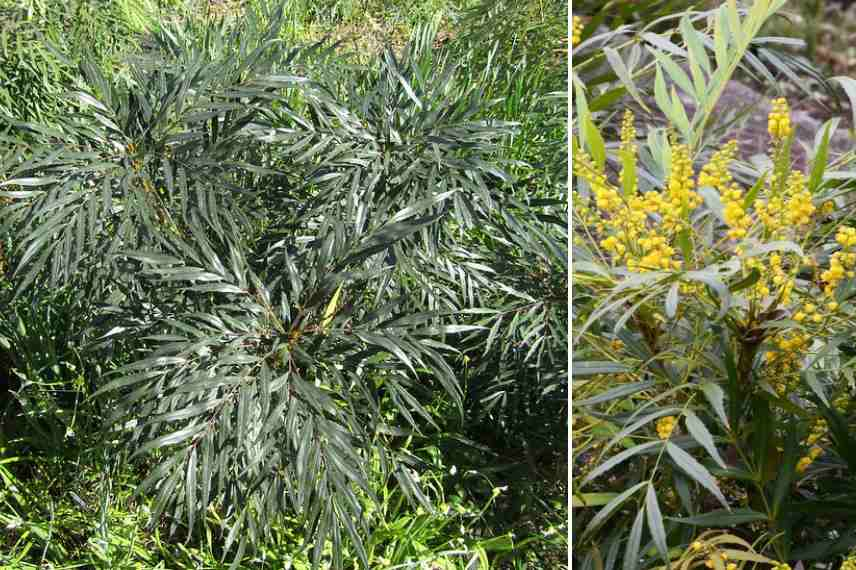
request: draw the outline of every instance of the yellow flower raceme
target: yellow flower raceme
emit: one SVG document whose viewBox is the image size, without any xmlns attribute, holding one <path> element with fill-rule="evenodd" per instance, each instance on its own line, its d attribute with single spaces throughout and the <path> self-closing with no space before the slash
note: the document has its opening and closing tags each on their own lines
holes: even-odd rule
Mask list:
<svg viewBox="0 0 856 570">
<path fill-rule="evenodd" d="M 635 155 L 636 130 L 634 124 L 634 113 L 628 109 L 626 110 L 622 121 L 621 134 L 621 150 L 632 151 Z"/>
<path fill-rule="evenodd" d="M 659 437 L 664 440 L 669 438 L 677 422 L 676 418 L 673 416 L 667 416 L 660 419 L 656 422 L 656 429 Z"/>
<path fill-rule="evenodd" d="M 622 123 L 620 151 L 628 157 L 633 163 L 635 168 L 636 156 L 636 130 L 634 124 L 634 115 L 630 110 L 626 110 Z M 622 188 L 625 188 L 626 184 L 625 178 L 628 174 L 623 167 L 620 174 L 620 183 Z M 629 191 L 630 195 L 636 195 L 637 189 L 635 181 L 633 186 Z"/>
<path fill-rule="evenodd" d="M 728 170 L 729 165 L 734 159 L 737 153 L 737 141 L 731 140 L 718 151 L 713 154 L 707 164 L 704 165 L 698 177 L 698 186 L 710 186 L 721 191 L 729 187 L 732 178 Z"/>
<path fill-rule="evenodd" d="M 816 209 L 812 203 L 811 196 L 806 187 L 804 177 L 802 172 L 794 170 L 790 175 L 786 192 L 788 196 L 788 201 L 786 207 L 786 214 L 788 222 L 793 226 L 804 226 L 809 224 L 812 216 Z"/>
<path fill-rule="evenodd" d="M 737 141 L 731 140 L 723 148 L 713 154 L 708 163 L 704 165 L 698 177 L 698 187 L 709 186 L 719 191 L 724 208 L 724 215 L 725 221 L 729 228 L 728 236 L 732 239 L 740 239 L 746 236 L 753 220 L 747 213 L 743 205 L 744 199 L 740 186 L 732 182 L 732 178 L 728 170 L 729 164 L 735 157 L 737 153 Z"/>
<path fill-rule="evenodd" d="M 572 35 L 572 47 L 574 47 L 581 42 L 581 36 L 583 29 L 583 24 L 582 19 L 578 16 L 573 16 Z"/>
<path fill-rule="evenodd" d="M 591 187 L 597 207 L 604 212 L 609 213 L 619 208 L 622 204 L 621 196 L 616 188 L 609 184 L 604 171 L 595 165 L 586 152 L 579 150 L 575 150 L 573 162 L 573 173 L 577 176 L 588 182 Z"/>
<path fill-rule="evenodd" d="M 856 253 L 839 251 L 832 254 L 829 268 L 820 275 L 821 279 L 824 283 L 823 292 L 828 297 L 833 297 L 838 286 L 846 277 L 851 278 L 855 277 L 853 269 L 856 264 Z M 841 231 L 837 237 L 839 243 L 845 242 L 849 242 L 849 235 L 842 236 Z M 833 301 L 836 309 L 838 304 Z"/>
<path fill-rule="evenodd" d="M 786 138 L 791 134 L 792 130 L 789 111 L 789 107 L 785 98 L 780 98 L 772 100 L 772 109 L 768 117 L 768 133 L 775 139 L 782 139 Z"/>
<path fill-rule="evenodd" d="M 765 364 L 762 372 L 764 377 L 769 381 L 779 395 L 783 396 L 799 381 L 800 364 L 810 345 L 810 336 L 804 332 L 792 332 L 784 332 L 774 338 L 773 342 L 778 350 L 767 352 L 765 356 Z"/>
<path fill-rule="evenodd" d="M 668 229 L 674 231 L 684 225 L 689 212 L 700 206 L 702 202 L 701 196 L 694 191 L 692 163 L 687 145 L 673 144 L 671 148 L 671 170 L 667 185 L 666 199 L 660 212 L 663 217 L 663 226 Z"/>
<path fill-rule="evenodd" d="M 744 238 L 747 234 L 752 224 L 752 218 L 747 213 L 743 204 L 744 199 L 742 191 L 737 184 L 733 184 L 729 187 L 721 190 L 721 197 L 724 208 L 724 215 L 725 221 L 729 228 L 728 237 L 737 240 Z"/>
<path fill-rule="evenodd" d="M 819 457 L 823 454 L 823 449 L 818 446 L 814 446 L 810 449 L 808 454 L 800 459 L 797 464 L 796 469 L 798 473 L 802 473 Z"/>
</svg>

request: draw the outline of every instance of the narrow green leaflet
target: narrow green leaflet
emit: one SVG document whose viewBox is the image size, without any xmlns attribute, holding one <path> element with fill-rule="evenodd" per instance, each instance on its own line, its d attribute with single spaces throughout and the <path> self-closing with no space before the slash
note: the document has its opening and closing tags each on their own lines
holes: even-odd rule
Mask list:
<svg viewBox="0 0 856 570">
<path fill-rule="evenodd" d="M 605 144 L 600 132 L 589 115 L 583 118 L 588 148 L 591 154 L 593 160 L 599 169 L 603 169 L 606 161 L 606 155 Z"/>
<path fill-rule="evenodd" d="M 645 508 L 641 507 L 638 512 L 630 533 L 625 550 L 623 566 L 623 570 L 637 570 L 639 561 L 640 548 L 643 529 L 645 516 Z"/>
<path fill-rule="evenodd" d="M 655 490 L 653 484 L 649 484 L 647 490 L 645 503 L 647 516 L 648 526 L 657 549 L 661 557 L 668 567 L 670 566 L 669 560 L 668 547 L 665 528 L 663 524 L 663 518 L 659 507 Z"/>
<path fill-rule="evenodd" d="M 691 436 L 703 446 L 707 450 L 710 455 L 723 469 L 727 468 L 716 447 L 714 439 L 712 435 L 704 424 L 692 410 L 684 411 L 685 423 Z"/>
<path fill-rule="evenodd" d="M 608 63 L 616 74 L 620 81 L 627 91 L 634 99 L 646 112 L 650 112 L 639 92 L 624 61 L 616 50 L 608 46 L 604 46 L 603 51 Z M 593 100 L 592 107 L 593 109 L 596 103 Z"/>
<path fill-rule="evenodd" d="M 719 419 L 725 427 L 730 429 L 730 427 L 724 404 L 725 394 L 722 388 L 717 384 L 710 382 L 700 384 L 700 388 L 707 399 L 713 408 Z"/>
<path fill-rule="evenodd" d="M 630 458 L 659 446 L 663 446 L 665 442 L 659 441 L 651 441 L 634 447 L 619 453 L 599 465 L 589 473 L 587 475 L 580 484 L 584 485 Z M 700 468 L 706 472 L 701 465 L 696 463 Z M 687 454 L 678 448 L 679 451 L 685 455 Z M 716 487 L 714 482 L 714 489 Z"/>
<path fill-rule="evenodd" d="M 605 361 L 576 361 L 571 363 L 571 368 L 572 376 L 585 376 L 605 374 L 619 374 L 628 372 L 630 370 L 626 365 L 619 362 Z"/>
<path fill-rule="evenodd" d="M 690 517 L 670 517 L 669 519 L 678 522 L 703 527 L 721 527 L 739 525 L 754 522 L 767 520 L 767 515 L 750 509 L 740 508 L 742 509 L 722 510 L 717 510 L 702 514 Z"/>
<path fill-rule="evenodd" d="M 643 382 L 629 383 L 611 389 L 596 396 L 584 400 L 572 402 L 574 406 L 588 406 L 597 404 L 628 396 L 645 390 L 651 388 L 655 385 L 655 381 L 647 381 Z"/>
<path fill-rule="evenodd" d="M 808 189 L 811 194 L 815 194 L 823 181 L 823 177 L 827 164 L 829 139 L 832 125 L 832 121 L 827 121 L 823 129 L 823 135 L 814 157 L 808 183 Z"/>
<path fill-rule="evenodd" d="M 615 511 L 623 505 L 625 501 L 638 491 L 639 489 L 648 485 L 647 481 L 637 484 L 621 493 L 595 515 L 590 522 L 588 526 L 582 534 L 582 537 L 587 537 L 604 524 Z"/>
<path fill-rule="evenodd" d="M 666 444 L 666 451 L 675 463 L 693 479 L 704 487 L 714 495 L 726 509 L 730 510 L 728 503 L 718 486 L 715 479 L 706 468 L 681 448 L 672 443 L 667 441 Z"/>
</svg>

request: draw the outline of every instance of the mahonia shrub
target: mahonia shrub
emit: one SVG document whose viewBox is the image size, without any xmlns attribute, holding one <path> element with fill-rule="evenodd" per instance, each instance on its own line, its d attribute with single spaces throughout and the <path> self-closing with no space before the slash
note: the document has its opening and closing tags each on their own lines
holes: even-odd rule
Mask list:
<svg viewBox="0 0 856 570">
<path fill-rule="evenodd" d="M 786 569 L 797 562 L 838 562 L 854 544 L 852 509 L 856 447 L 852 431 L 850 340 L 856 308 L 852 300 L 856 281 L 856 229 L 849 224 L 847 173 L 827 171 L 844 167 L 850 158 L 830 159 L 829 141 L 838 122 L 830 121 L 817 136 L 807 172 L 794 167 L 791 153 L 797 138 L 787 99 L 774 97 L 768 117 L 768 159 L 750 164 L 740 159 L 742 142 L 709 135 L 713 107 L 736 64 L 722 71 L 730 53 L 740 61 L 752 36 L 779 5 L 757 1 L 741 22 L 733 2 L 714 15 L 712 26 L 718 67 L 714 70 L 694 28 L 682 25 L 694 85 L 667 55 L 657 56 L 656 103 L 670 123 L 665 129 L 643 124 L 626 108 L 618 130 L 597 129 L 579 84 L 573 148 L 574 336 L 574 523 L 579 567 L 667 568 L 760 568 Z M 663 71 L 677 85 L 696 94 L 697 108 L 690 118 L 672 86 L 670 98 Z M 724 22 L 738 33 L 723 38 Z"/>
</svg>

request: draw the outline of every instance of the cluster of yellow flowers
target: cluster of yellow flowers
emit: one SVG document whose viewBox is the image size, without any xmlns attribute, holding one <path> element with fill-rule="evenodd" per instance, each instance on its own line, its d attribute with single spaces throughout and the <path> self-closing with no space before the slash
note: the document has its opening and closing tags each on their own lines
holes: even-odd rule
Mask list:
<svg viewBox="0 0 856 570">
<path fill-rule="evenodd" d="M 727 167 L 737 154 L 737 141 L 731 140 L 711 157 L 708 163 L 703 167 L 698 179 L 698 186 L 710 186 L 719 191 L 724 208 L 724 216 L 726 223 L 729 228 L 728 237 L 737 240 L 745 237 L 752 223 L 752 219 L 745 210 L 743 192 L 739 185 L 733 182 Z"/>
<path fill-rule="evenodd" d="M 856 570 L 856 555 L 851 554 L 843 561 L 840 567 L 840 570 Z"/>
<path fill-rule="evenodd" d="M 822 322 L 823 318 L 822 313 L 818 311 L 818 307 L 813 303 L 807 303 L 793 315 L 793 319 L 799 322 L 806 320 L 816 323 Z M 838 306 L 834 303 L 830 303 L 834 307 Z"/>
<path fill-rule="evenodd" d="M 824 453 L 823 449 L 819 446 L 812 446 L 807 455 L 800 458 L 797 464 L 796 469 L 798 473 L 802 473 L 819 457 Z"/>
<path fill-rule="evenodd" d="M 740 242 L 751 235 L 764 240 L 788 240 L 801 242 L 817 215 L 828 215 L 835 205 L 827 200 L 820 208 L 814 204 L 804 174 L 796 169 L 788 173 L 786 167 L 778 167 L 756 198 L 747 200 L 745 192 L 728 171 L 737 154 L 737 142 L 732 140 L 714 153 L 695 178 L 689 147 L 670 140 L 671 168 L 663 190 L 640 193 L 635 183 L 628 179 L 628 164 L 636 161 L 636 131 L 633 113 L 627 109 L 622 120 L 620 149 L 625 167 L 620 170 L 620 187 L 613 186 L 607 178 L 604 165 L 598 165 L 583 151 L 574 149 L 573 173 L 588 183 L 592 198 L 590 206 L 576 194 L 574 202 L 575 212 L 585 228 L 615 264 L 624 264 L 632 272 L 684 269 L 688 260 L 682 259 L 676 240 L 683 230 L 690 230 L 690 215 L 704 202 L 695 188 L 711 187 L 718 191 L 724 207 L 723 215 L 729 240 Z M 743 276 L 757 270 L 761 277 L 745 293 L 750 301 L 772 302 L 789 310 L 793 318 L 804 325 L 825 325 L 838 304 L 833 297 L 837 287 L 846 278 L 856 278 L 856 228 L 840 227 L 835 238 L 842 249 L 831 254 L 828 269 L 821 269 L 814 259 L 790 253 L 775 253 L 741 259 Z M 768 365 L 787 374 L 797 371 L 800 354 L 808 348 L 805 336 L 779 337 L 779 352 L 767 356 Z M 791 305 L 797 274 L 804 265 L 816 270 L 815 281 L 827 296 L 823 302 Z M 768 130 L 776 142 L 792 133 L 787 101 L 776 99 L 769 117 Z M 774 162 L 782 157 L 783 147 L 774 145 Z M 746 245 L 737 242 L 733 251 L 742 257 Z M 785 390 L 787 382 L 778 382 L 778 389 Z M 690 293 L 689 284 L 682 284 L 682 291 Z"/>
<path fill-rule="evenodd" d="M 680 262 L 673 258 L 675 251 L 670 242 L 672 238 L 661 234 L 656 227 L 649 227 L 647 223 L 648 213 L 665 211 L 664 202 L 650 192 L 644 199 L 635 193 L 627 199 L 622 197 L 618 190 L 609 184 L 603 171 L 597 167 L 586 153 L 577 150 L 574 155 L 574 168 L 575 174 L 586 180 L 591 187 L 594 200 L 603 221 L 594 223 L 594 228 L 602 234 L 608 227 L 613 232 L 599 242 L 606 252 L 612 254 L 615 262 L 625 261 L 629 269 L 636 271 L 643 271 L 680 268 Z M 581 219 L 593 221 L 593 214 L 583 205 L 575 206 Z"/>
<path fill-rule="evenodd" d="M 670 437 L 677 423 L 677 419 L 673 416 L 667 416 L 660 419 L 656 422 L 656 429 L 659 437 L 664 440 Z"/>
<path fill-rule="evenodd" d="M 748 292 L 747 296 L 754 299 L 761 300 L 771 295 L 774 291 L 783 305 L 789 304 L 795 284 L 795 273 L 798 266 L 787 255 L 783 257 L 780 253 L 773 253 L 766 259 L 755 257 L 744 259 L 742 266 L 745 276 L 752 270 L 757 269 L 760 275 L 758 281 Z"/>
<path fill-rule="evenodd" d="M 666 189 L 661 192 L 647 192 L 641 196 L 635 184 L 630 185 L 623 168 L 620 176 L 623 192 L 609 183 L 603 168 L 596 165 L 588 154 L 575 148 L 573 167 L 574 174 L 589 183 L 595 207 L 599 210 L 596 215 L 579 199 L 575 200 L 575 208 L 579 219 L 601 234 L 609 233 L 600 239 L 599 244 L 616 263 L 624 262 L 631 271 L 676 270 L 682 268 L 682 261 L 676 258 L 675 239 L 678 232 L 687 227 L 690 213 L 701 205 L 703 199 L 696 192 L 689 149 L 685 145 L 671 144 L 672 166 Z M 626 111 L 621 130 L 621 150 L 630 161 L 636 161 L 635 129 L 633 112 Z M 651 214 L 659 215 L 660 224 L 652 224 Z"/>
<path fill-rule="evenodd" d="M 854 273 L 853 269 L 856 264 L 856 254 L 839 251 L 832 254 L 829 268 L 820 275 L 824 283 L 824 294 L 828 297 L 834 296 L 836 288 L 845 277 L 854 278 Z"/>
<path fill-rule="evenodd" d="M 772 101 L 772 109 L 768 117 L 768 133 L 775 139 L 783 139 L 788 137 L 792 131 L 788 102 L 783 98 L 779 98 Z"/>
<path fill-rule="evenodd" d="M 703 201 L 700 195 L 694 191 L 693 169 L 688 146 L 681 144 L 671 146 L 671 170 L 667 185 L 667 198 L 660 209 L 660 213 L 663 218 L 663 225 L 666 230 L 678 230 L 687 224 L 689 212 L 700 206 Z"/>
<path fill-rule="evenodd" d="M 690 551 L 695 553 L 704 550 L 708 550 L 708 557 L 704 564 L 708 568 L 713 568 L 716 566 L 715 561 L 717 556 L 724 563 L 726 563 L 725 570 L 737 570 L 737 565 L 732 562 L 727 562 L 729 558 L 726 552 L 717 550 L 708 546 L 704 542 L 696 540 L 690 546 Z"/>
<path fill-rule="evenodd" d="M 808 437 L 806 439 L 804 443 L 809 446 L 813 445 L 826 434 L 828 427 L 826 420 L 822 418 L 818 418 L 815 422 Z"/>
<path fill-rule="evenodd" d="M 856 253 L 847 250 L 856 246 L 856 229 L 849 227 L 840 227 L 837 232 L 836 236 L 836 240 L 843 249 L 832 254 L 830 258 L 830 265 L 828 269 L 822 273 L 820 277 L 824 283 L 824 294 L 828 297 L 833 297 L 837 287 L 844 278 L 852 278 L 856 277 L 856 271 L 853 270 L 856 265 Z M 830 310 L 837 308 L 837 304 L 833 300 L 830 304 L 835 306 Z"/>
<path fill-rule="evenodd" d="M 819 417 L 815 422 L 808 436 L 803 442 L 803 444 L 810 447 L 809 451 L 805 456 L 801 457 L 797 464 L 797 472 L 802 473 L 819 457 L 824 453 L 823 449 L 819 446 L 815 445 L 826 433 L 828 429 L 827 421 Z"/>
<path fill-rule="evenodd" d="M 791 231 L 802 229 L 809 224 L 816 209 L 812 202 L 811 195 L 806 188 L 805 177 L 801 171 L 793 170 L 787 178 L 784 192 L 779 195 L 777 177 L 773 178 L 770 185 L 771 189 L 766 201 L 760 201 L 755 208 L 759 218 L 762 222 L 768 236 L 774 239 L 784 238 Z"/>
<path fill-rule="evenodd" d="M 578 16 L 573 16 L 572 35 L 572 47 L 574 47 L 581 42 L 581 36 L 583 28 L 583 24 L 582 19 Z"/>
<path fill-rule="evenodd" d="M 779 395 L 783 395 L 789 391 L 798 380 L 798 375 L 800 368 L 799 364 L 810 345 L 810 338 L 807 333 L 798 331 L 788 331 L 780 334 L 772 340 L 779 351 L 768 351 L 765 356 L 765 365 L 763 371 L 764 377 L 768 380 Z"/>
<path fill-rule="evenodd" d="M 627 154 L 632 158 L 636 156 L 636 130 L 634 124 L 634 116 L 632 112 L 627 110 L 622 121 L 621 134 L 621 143 L 620 148 L 621 152 Z M 622 169 L 620 173 L 620 183 L 623 188 L 626 188 L 630 182 L 626 179 L 628 175 L 627 169 Z M 630 190 L 630 194 L 635 194 L 637 189 L 634 180 L 634 185 Z"/>
</svg>

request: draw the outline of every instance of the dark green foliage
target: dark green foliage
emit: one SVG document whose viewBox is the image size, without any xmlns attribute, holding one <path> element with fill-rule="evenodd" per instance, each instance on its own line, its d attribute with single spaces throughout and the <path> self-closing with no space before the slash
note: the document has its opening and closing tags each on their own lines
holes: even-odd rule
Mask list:
<svg viewBox="0 0 856 570">
<path fill-rule="evenodd" d="M 15 359 L 7 366 L 47 386 L 75 384 L 78 372 L 86 378 L 86 410 L 105 417 L 111 440 L 146 472 L 137 492 L 152 499 L 151 523 L 175 535 L 200 540 L 219 512 L 223 555 L 236 560 L 271 543 L 287 516 L 303 526 L 315 560 L 328 555 L 342 568 L 346 549 L 366 567 L 377 543 L 365 511 L 389 488 L 429 512 L 434 508 L 417 475 L 428 466 L 404 444 L 409 435 L 436 441 L 441 431 L 500 430 L 517 432 L 495 446 L 520 452 L 539 477 L 538 461 L 566 458 L 563 423 L 567 354 L 566 157 L 561 149 L 560 113 L 542 139 L 536 134 L 538 121 L 562 108 L 554 96 L 525 94 L 536 86 L 558 84 L 523 65 L 513 71 L 486 67 L 481 84 L 456 62 L 456 51 L 434 49 L 436 28 L 420 26 L 401 55 L 390 50 L 373 66 L 357 67 L 324 44 L 294 48 L 283 43 L 284 12 L 259 5 L 233 24 L 191 21 L 159 27 L 145 52 L 131 61 L 127 80 L 101 72 L 96 58 L 82 59 L 73 109 L 50 127 L 18 122 L 9 123 L 30 142 L 9 146 L 0 175 L 1 227 L 9 284 L 3 294 L 18 306 L 48 307 L 48 313 L 4 319 L 0 337 Z M 62 306 L 75 320 L 60 335 L 41 333 L 34 354 L 26 353 L 32 320 L 54 328 L 44 287 L 63 290 Z M 543 429 L 527 430 L 525 414 L 537 408 L 550 412 Z M 502 107 L 496 95 L 516 91 L 519 105 Z M 41 355 L 48 335 L 58 347 L 44 363 Z M 529 143 L 515 143 L 522 115 Z M 44 372 L 57 362 L 56 378 Z"/>
</svg>

